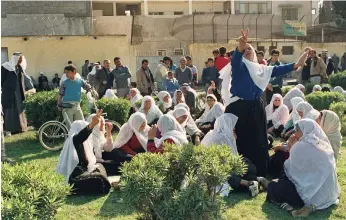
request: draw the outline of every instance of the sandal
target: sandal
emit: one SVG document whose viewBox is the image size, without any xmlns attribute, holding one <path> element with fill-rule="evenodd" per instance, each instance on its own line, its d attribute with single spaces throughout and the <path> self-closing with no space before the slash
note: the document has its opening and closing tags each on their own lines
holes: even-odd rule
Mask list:
<svg viewBox="0 0 346 220">
<path fill-rule="evenodd" d="M 292 211 L 292 216 L 295 217 L 305 217 L 310 216 L 308 215 L 316 210 L 316 207 L 313 205 L 308 205 L 310 206 L 305 206 L 302 208 L 298 210 Z"/>
</svg>

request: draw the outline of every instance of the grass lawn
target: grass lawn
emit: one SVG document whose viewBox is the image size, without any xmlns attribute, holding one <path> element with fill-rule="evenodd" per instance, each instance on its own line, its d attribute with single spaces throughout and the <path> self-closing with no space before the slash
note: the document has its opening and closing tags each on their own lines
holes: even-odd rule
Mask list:
<svg viewBox="0 0 346 220">
<path fill-rule="evenodd" d="M 57 219 L 104 219 L 125 220 L 136 219 L 136 214 L 134 210 L 121 203 L 116 203 L 121 197 L 121 192 L 112 192 L 108 195 L 104 196 L 70 196 L 63 207 L 59 211 L 57 215 Z M 224 219 L 232 219 L 236 220 L 243 219 L 254 219 L 252 220 L 269 219 L 273 220 L 280 219 L 293 219 L 290 214 L 281 210 L 274 205 L 265 202 L 266 193 L 262 193 L 254 199 L 250 199 L 247 194 L 240 193 L 232 194 L 225 200 L 227 206 L 223 213 Z M 36 138 L 35 132 L 27 132 L 27 133 L 10 137 L 5 139 L 7 155 L 15 159 L 20 162 L 34 163 L 38 163 L 49 172 L 53 172 L 57 163 L 58 157 L 60 152 L 51 152 L 42 148 Z M 331 207 L 326 210 L 314 213 L 306 219 L 314 220 L 323 219 L 346 219 L 346 201 L 345 196 L 342 192 L 339 205 Z M 339 182 L 344 193 L 346 189 L 346 153 L 339 156 L 338 167 L 338 172 Z M 345 151 L 345 144 L 342 150 Z"/>
</svg>

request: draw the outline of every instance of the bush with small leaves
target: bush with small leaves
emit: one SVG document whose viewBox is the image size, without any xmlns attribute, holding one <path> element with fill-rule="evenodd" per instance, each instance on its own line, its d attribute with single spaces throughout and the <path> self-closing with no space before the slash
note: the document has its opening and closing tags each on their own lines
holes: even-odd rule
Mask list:
<svg viewBox="0 0 346 220">
<path fill-rule="evenodd" d="M 331 104 L 330 109 L 332 111 L 336 113 L 339 117 L 341 124 L 341 134 L 344 136 L 346 136 L 346 102 L 339 102 Z"/>
<path fill-rule="evenodd" d="M 171 220 L 200 219 L 213 219 L 220 218 L 220 211 L 223 204 L 218 192 L 217 187 L 225 183 L 231 173 L 240 175 L 244 173 L 246 168 L 241 158 L 232 154 L 228 146 L 212 146 L 208 148 L 201 146 L 196 147 L 190 144 L 182 147 L 178 147 L 171 145 L 165 145 L 165 153 L 161 154 L 142 154 L 138 155 L 130 162 L 126 162 L 122 169 L 122 190 L 124 194 L 125 202 L 129 205 L 136 208 L 138 212 L 142 214 L 148 219 L 164 219 Z"/>
<path fill-rule="evenodd" d="M 48 172 L 38 165 L 33 163 L 27 164 L 24 163 L 13 166 L 6 164 L 2 164 L 1 199 L 1 219 L 11 220 L 14 219 L 53 219 L 58 210 L 63 204 L 70 191 L 70 185 L 63 183 L 62 177 L 52 172 Z"/>
<path fill-rule="evenodd" d="M 329 83 L 333 88 L 337 86 L 341 86 L 345 91 L 346 87 L 346 71 L 342 71 L 344 72 L 338 72 L 340 73 L 330 75 L 329 78 Z"/>
<path fill-rule="evenodd" d="M 344 101 L 344 97 L 341 93 L 335 92 L 322 92 L 318 91 L 320 92 L 315 92 L 305 96 L 307 102 L 309 102 L 315 109 L 320 110 L 329 109 L 329 108 L 331 104 L 336 102 L 340 102 Z"/>
<path fill-rule="evenodd" d="M 294 86 L 285 86 L 283 87 L 282 88 L 282 94 L 283 98 L 293 87 L 294 89 Z"/>
<path fill-rule="evenodd" d="M 113 120 L 121 124 L 125 123 L 128 119 L 131 106 L 130 102 L 127 100 L 121 98 L 117 99 L 109 99 L 103 98 L 97 101 L 97 106 L 99 109 L 103 109 L 103 113 L 107 113 L 107 119 Z"/>
</svg>

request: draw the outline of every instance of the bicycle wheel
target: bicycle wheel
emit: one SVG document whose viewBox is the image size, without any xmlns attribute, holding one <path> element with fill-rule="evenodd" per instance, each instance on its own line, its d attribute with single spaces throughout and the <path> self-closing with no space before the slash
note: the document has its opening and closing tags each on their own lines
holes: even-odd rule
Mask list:
<svg viewBox="0 0 346 220">
<path fill-rule="evenodd" d="M 40 141 L 41 146 L 48 150 L 53 151 L 57 151 L 63 148 L 64 143 L 66 139 L 68 136 L 68 130 L 65 125 L 58 121 L 49 121 L 42 125 L 39 130 L 38 133 L 39 143 Z"/>
<path fill-rule="evenodd" d="M 111 133 L 112 133 L 112 136 L 117 135 L 119 133 L 121 126 L 118 122 L 111 120 L 105 120 L 106 122 L 110 122 L 113 126 Z"/>
</svg>

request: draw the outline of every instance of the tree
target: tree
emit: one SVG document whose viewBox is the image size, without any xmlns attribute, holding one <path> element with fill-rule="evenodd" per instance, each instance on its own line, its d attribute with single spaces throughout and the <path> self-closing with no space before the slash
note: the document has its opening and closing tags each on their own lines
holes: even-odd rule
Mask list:
<svg viewBox="0 0 346 220">
<path fill-rule="evenodd" d="M 333 8 L 333 10 L 336 15 L 340 15 L 342 18 L 346 19 L 346 3 L 343 1 L 335 1 L 335 0 L 332 2 Z"/>
</svg>

